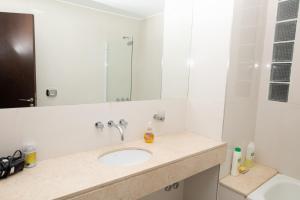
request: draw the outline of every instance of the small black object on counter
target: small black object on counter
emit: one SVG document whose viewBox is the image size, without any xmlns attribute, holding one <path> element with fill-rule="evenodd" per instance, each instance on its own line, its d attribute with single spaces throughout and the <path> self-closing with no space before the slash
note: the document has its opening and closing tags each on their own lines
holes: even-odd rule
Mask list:
<svg viewBox="0 0 300 200">
<path fill-rule="evenodd" d="M 25 156 L 23 152 L 19 150 L 17 150 L 12 156 L 4 157 L 0 158 L 0 179 L 3 179 L 22 171 L 24 169 L 25 163 Z"/>
</svg>

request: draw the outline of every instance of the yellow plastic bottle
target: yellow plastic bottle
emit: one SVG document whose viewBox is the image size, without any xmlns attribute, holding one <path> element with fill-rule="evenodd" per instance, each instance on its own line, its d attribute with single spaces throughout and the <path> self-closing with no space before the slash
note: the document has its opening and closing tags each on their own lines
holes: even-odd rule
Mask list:
<svg viewBox="0 0 300 200">
<path fill-rule="evenodd" d="M 154 142 L 154 136 L 155 138 L 153 131 L 152 124 L 151 120 L 148 124 L 147 130 L 146 131 L 144 135 L 144 138 L 145 142 L 150 144 Z"/>
<path fill-rule="evenodd" d="M 35 145 L 26 145 L 23 149 L 23 150 L 25 154 L 25 167 L 27 168 L 31 168 L 36 166 L 37 162 L 37 153 Z"/>
</svg>

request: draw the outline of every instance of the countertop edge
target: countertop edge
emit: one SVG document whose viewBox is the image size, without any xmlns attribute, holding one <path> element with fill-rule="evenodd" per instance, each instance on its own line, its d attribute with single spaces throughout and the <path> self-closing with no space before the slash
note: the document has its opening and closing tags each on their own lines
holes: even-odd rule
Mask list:
<svg viewBox="0 0 300 200">
<path fill-rule="evenodd" d="M 275 175 L 267 179 L 266 180 L 266 181 L 260 184 L 255 188 L 247 193 L 244 193 L 238 190 L 233 187 L 231 187 L 225 184 L 220 181 L 220 185 L 239 194 L 245 197 L 245 198 L 249 196 L 249 195 L 260 187 L 268 181 L 278 174 L 278 171 Z"/>
<path fill-rule="evenodd" d="M 277 170 L 273 168 L 269 167 L 270 169 L 274 170 L 274 175 L 273 173 L 270 177 L 266 178 L 265 179 L 264 181 L 258 184 L 252 189 L 248 190 L 250 191 L 245 192 L 241 191 L 238 189 L 229 185 L 229 184 L 224 183 L 224 181 L 221 181 L 227 177 L 226 175 L 224 178 L 223 178 L 219 180 L 219 184 L 224 187 L 241 195 L 245 197 L 246 197 L 256 190 L 271 179 L 278 174 L 279 174 L 278 170 Z M 230 176 L 229 174 L 228 176 Z"/>
</svg>

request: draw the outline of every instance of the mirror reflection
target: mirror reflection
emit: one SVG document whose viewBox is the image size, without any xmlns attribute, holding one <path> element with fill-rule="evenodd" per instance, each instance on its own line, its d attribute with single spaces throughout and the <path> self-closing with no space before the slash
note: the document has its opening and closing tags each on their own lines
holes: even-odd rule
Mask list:
<svg viewBox="0 0 300 200">
<path fill-rule="evenodd" d="M 164 0 L 158 0 L 150 1 L 146 0 L 129 1 L 125 0 L 100 0 L 94 1 L 90 0 L 27 0 L 0 1 L 0 88 L 1 92 L 0 103 L 0 108 L 9 108 L 60 105 L 68 105 L 120 101 L 152 100 L 161 98 L 163 34 L 164 20 Z"/>
</svg>

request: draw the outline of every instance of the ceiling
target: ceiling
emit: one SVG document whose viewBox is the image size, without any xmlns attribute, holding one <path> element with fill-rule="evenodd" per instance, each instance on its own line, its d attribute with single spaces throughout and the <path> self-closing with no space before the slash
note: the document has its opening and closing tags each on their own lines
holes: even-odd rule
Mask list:
<svg viewBox="0 0 300 200">
<path fill-rule="evenodd" d="M 164 8 L 164 0 L 64 0 L 64 1 L 81 5 L 91 7 L 96 9 L 100 9 L 105 11 L 117 13 L 122 15 L 126 15 L 132 17 L 141 19 L 163 12 Z"/>
</svg>

